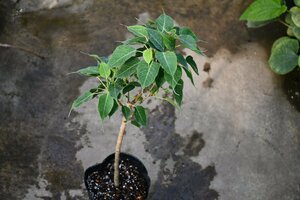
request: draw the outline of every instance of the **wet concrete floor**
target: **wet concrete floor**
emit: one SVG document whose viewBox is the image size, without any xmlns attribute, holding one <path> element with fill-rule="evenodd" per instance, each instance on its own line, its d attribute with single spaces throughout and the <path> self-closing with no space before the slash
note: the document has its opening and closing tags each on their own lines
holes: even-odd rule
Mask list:
<svg viewBox="0 0 300 200">
<path fill-rule="evenodd" d="M 94 62 L 79 51 L 91 52 L 101 55 L 109 55 L 120 40 L 124 40 L 127 34 L 126 29 L 119 24 L 129 25 L 137 23 L 135 18 L 141 17 L 141 13 L 148 13 L 153 18 L 158 16 L 163 10 L 170 15 L 181 25 L 189 26 L 205 41 L 202 45 L 207 51 L 207 55 L 212 57 L 221 49 L 225 49 L 234 54 L 243 50 L 244 46 L 250 43 L 259 43 L 267 54 L 273 41 L 284 33 L 282 26 L 276 23 L 260 29 L 250 30 L 237 19 L 251 0 L 231 1 L 227 0 L 217 1 L 192 0 L 188 1 L 107 1 L 77 0 L 64 1 L 60 6 L 59 1 L 44 1 L 49 4 L 37 3 L 43 1 L 21 1 L 14 5 L 15 0 L 1 4 L 0 43 L 7 43 L 26 48 L 45 57 L 42 59 L 30 53 L 12 48 L 0 50 L 0 192 L 1 199 L 7 200 L 18 199 L 87 199 L 82 179 L 86 162 L 78 158 L 78 152 L 83 152 L 85 146 L 92 142 L 88 136 L 93 129 L 87 124 L 96 116 L 92 115 L 82 122 L 80 112 L 67 118 L 71 103 L 80 93 L 79 88 L 84 84 L 85 78 L 67 75 L 83 66 L 90 66 Z M 141 146 L 145 151 L 145 157 L 153 163 L 153 173 L 155 177 L 152 185 L 149 199 L 221 199 L 218 189 L 211 189 L 211 183 L 219 174 L 213 162 L 205 166 L 194 160 L 206 146 L 205 134 L 198 130 L 192 130 L 188 135 L 184 135 L 183 131 L 177 132 L 175 126 L 177 115 L 170 105 L 164 103 L 153 106 L 151 114 L 150 126 L 139 132 L 144 139 Z M 294 110 L 299 109 L 299 75 L 299 70 L 288 76 L 275 78 L 282 86 L 282 101 L 290 100 Z M 293 189 L 290 196 L 295 197 L 298 193 Z M 101 162 L 101 158 L 95 158 L 94 162 Z M 294 127 L 294 132 L 300 131 L 299 127 Z M 114 137 L 112 137 L 111 149 L 113 149 Z M 129 151 L 135 147 L 125 147 Z M 237 195 L 231 199 L 240 199 Z M 244 199 L 256 199 L 249 196 Z M 300 172 L 294 169 L 293 173 Z M 86 138 L 87 142 L 81 142 Z M 299 166 L 299 160 L 295 161 Z"/>
</svg>

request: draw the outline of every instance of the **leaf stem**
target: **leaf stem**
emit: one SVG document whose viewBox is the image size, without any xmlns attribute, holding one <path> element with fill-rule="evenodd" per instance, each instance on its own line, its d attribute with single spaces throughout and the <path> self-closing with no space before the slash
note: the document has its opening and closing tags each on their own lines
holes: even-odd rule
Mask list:
<svg viewBox="0 0 300 200">
<path fill-rule="evenodd" d="M 97 77 L 97 78 L 100 82 L 105 88 L 106 89 L 108 89 L 106 85 L 105 85 L 101 79 L 102 78 Z"/>
</svg>

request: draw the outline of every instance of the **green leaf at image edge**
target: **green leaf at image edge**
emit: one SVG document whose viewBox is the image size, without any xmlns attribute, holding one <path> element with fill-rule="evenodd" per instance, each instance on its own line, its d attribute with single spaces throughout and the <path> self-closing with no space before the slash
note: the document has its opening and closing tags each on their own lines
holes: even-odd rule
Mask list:
<svg viewBox="0 0 300 200">
<path fill-rule="evenodd" d="M 256 0 L 247 8 L 245 12 L 241 15 L 240 20 L 246 20 L 254 22 L 270 20 L 278 17 L 282 14 L 287 11 L 287 6 L 282 4 L 282 0 Z"/>
<path fill-rule="evenodd" d="M 297 66 L 298 62 L 298 55 L 297 55 L 299 48 L 299 42 L 298 40 L 287 37 L 282 37 L 275 41 L 272 47 L 271 54 L 271 55 L 268 62 L 272 70 L 276 73 L 281 75 L 286 74 L 290 72 Z"/>
</svg>

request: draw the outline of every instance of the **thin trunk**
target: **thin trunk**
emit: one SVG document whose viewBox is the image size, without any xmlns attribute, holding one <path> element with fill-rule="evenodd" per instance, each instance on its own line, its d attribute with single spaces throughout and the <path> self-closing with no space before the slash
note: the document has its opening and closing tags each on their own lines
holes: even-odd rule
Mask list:
<svg viewBox="0 0 300 200">
<path fill-rule="evenodd" d="M 118 137 L 115 150 L 115 154 L 114 169 L 114 185 L 117 187 L 119 187 L 120 183 L 119 176 L 119 171 L 120 155 L 122 143 L 124 134 L 125 134 L 126 124 L 126 120 L 123 116 Z"/>
</svg>

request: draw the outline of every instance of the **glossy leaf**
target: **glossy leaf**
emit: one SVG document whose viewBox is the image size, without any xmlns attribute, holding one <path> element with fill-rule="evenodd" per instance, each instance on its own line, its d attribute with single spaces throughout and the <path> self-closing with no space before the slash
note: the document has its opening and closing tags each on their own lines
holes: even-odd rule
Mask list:
<svg viewBox="0 0 300 200">
<path fill-rule="evenodd" d="M 282 0 L 256 0 L 250 5 L 242 15 L 240 18 L 240 20 L 256 21 L 264 21 L 273 19 L 278 17 L 285 12 L 286 12 L 287 8 L 284 4 L 283 6 Z"/>
<path fill-rule="evenodd" d="M 176 88 L 175 87 L 180 79 L 181 79 L 182 74 L 182 70 L 181 67 L 177 67 L 177 69 L 174 75 L 172 76 L 167 73 L 164 74 L 164 76 L 165 80 L 169 83 L 172 88 Z"/>
<path fill-rule="evenodd" d="M 148 28 L 147 31 L 149 35 L 149 39 L 152 44 L 153 44 L 156 49 L 160 51 L 164 51 L 164 48 L 163 41 L 162 37 L 158 31 Z"/>
<path fill-rule="evenodd" d="M 122 93 L 124 94 L 131 91 L 136 87 L 140 87 L 140 84 L 137 82 L 131 82 L 127 84 L 123 89 Z"/>
<path fill-rule="evenodd" d="M 165 82 L 164 75 L 164 71 L 161 67 L 159 70 L 159 72 L 155 80 L 156 85 L 159 89 Z"/>
<path fill-rule="evenodd" d="M 146 63 L 150 64 L 151 60 L 152 62 L 153 57 L 153 53 L 151 48 L 144 50 L 143 53 L 143 57 Z"/>
<path fill-rule="evenodd" d="M 141 61 L 138 66 L 137 70 L 137 74 L 139 81 L 141 84 L 142 88 L 144 88 L 150 85 L 154 82 L 156 77 L 158 74 L 160 66 L 157 62 L 152 62 L 151 65 L 148 65 L 145 61 Z"/>
<path fill-rule="evenodd" d="M 182 65 L 184 68 L 188 69 L 188 64 L 186 60 L 182 54 L 176 54 L 178 63 Z"/>
<path fill-rule="evenodd" d="M 119 78 L 125 78 L 130 76 L 136 72 L 136 67 L 137 69 L 138 63 L 141 61 L 137 58 L 133 58 L 129 60 L 120 67 L 116 72 L 115 76 Z"/>
<path fill-rule="evenodd" d="M 175 48 L 176 42 L 175 38 L 174 38 L 171 36 L 167 34 L 162 34 L 163 40 L 163 42 L 166 48 L 170 50 L 174 50 Z"/>
<path fill-rule="evenodd" d="M 198 69 L 196 64 L 192 56 L 187 56 L 186 59 L 187 62 L 192 68 L 197 75 L 199 75 Z"/>
<path fill-rule="evenodd" d="M 180 35 L 179 38 L 180 42 L 186 47 L 195 52 L 198 54 L 204 55 L 203 54 L 203 52 L 198 48 L 197 43 L 197 42 L 192 36 L 188 35 Z"/>
<path fill-rule="evenodd" d="M 126 120 L 129 120 L 130 118 L 131 112 L 130 108 L 126 106 L 122 106 L 122 113 Z"/>
<path fill-rule="evenodd" d="M 174 89 L 173 95 L 174 95 L 175 100 L 180 107 L 182 103 L 183 93 L 183 89 L 184 83 L 182 79 L 181 78 L 178 82 L 178 83 Z"/>
<path fill-rule="evenodd" d="M 135 38 L 131 38 L 126 40 L 122 42 L 124 45 L 130 45 L 141 44 L 145 44 L 147 41 L 147 39 L 143 37 L 133 37 Z"/>
<path fill-rule="evenodd" d="M 109 65 L 103 62 L 101 64 L 100 62 L 99 68 L 100 76 L 106 79 L 110 76 L 111 72 L 111 71 L 108 66 Z"/>
<path fill-rule="evenodd" d="M 84 103 L 92 99 L 95 94 L 96 93 L 89 92 L 91 91 L 87 91 L 84 93 L 75 100 L 72 105 L 71 110 L 75 108 L 78 108 L 79 107 Z"/>
<path fill-rule="evenodd" d="M 134 120 L 130 122 L 132 123 L 131 124 L 139 128 L 142 126 L 135 120 Z"/>
<path fill-rule="evenodd" d="M 174 26 L 174 24 L 173 19 L 169 16 L 165 14 L 160 15 L 156 20 L 157 28 L 157 29 L 161 31 L 162 32 L 167 32 L 171 30 Z"/>
<path fill-rule="evenodd" d="M 184 70 L 188 78 L 189 78 L 193 85 L 194 85 L 194 82 L 192 74 L 190 70 L 184 67 L 183 68 Z"/>
<path fill-rule="evenodd" d="M 99 76 L 99 70 L 97 66 L 92 66 L 88 67 L 81 69 L 75 72 L 80 74 L 82 74 L 80 75 L 91 76 Z"/>
<path fill-rule="evenodd" d="M 117 111 L 119 106 L 116 100 L 114 100 L 114 103 L 112 108 L 109 114 L 109 118 L 110 117 Z"/>
<path fill-rule="evenodd" d="M 110 84 L 108 88 L 110 96 L 116 99 L 118 98 L 118 96 L 123 88 L 122 87 L 120 84 L 116 83 L 112 84 Z"/>
<path fill-rule="evenodd" d="M 175 53 L 171 51 L 166 51 L 168 52 L 156 52 L 155 56 L 160 63 L 162 67 L 166 72 L 172 76 L 175 74 L 177 66 L 177 58 Z"/>
<path fill-rule="evenodd" d="M 134 115 L 136 120 L 138 124 L 142 126 L 146 126 L 148 121 L 148 116 L 147 112 L 144 107 L 140 106 L 136 106 L 134 111 Z"/>
<path fill-rule="evenodd" d="M 110 69 L 113 68 L 118 68 L 124 64 L 125 62 L 136 54 L 136 49 L 130 46 L 126 45 L 120 45 L 122 46 L 118 46 L 114 51 L 109 60 L 108 65 Z"/>
<path fill-rule="evenodd" d="M 139 25 L 132 25 L 134 26 L 129 26 L 127 27 L 128 31 L 139 37 L 143 37 L 147 38 L 148 37 L 148 33 L 146 27 Z"/>
<path fill-rule="evenodd" d="M 114 104 L 114 99 L 107 93 L 105 94 L 104 94 L 99 97 L 98 108 L 99 113 L 102 120 L 106 118 L 108 116 L 112 109 Z"/>
<path fill-rule="evenodd" d="M 187 27 L 180 27 L 179 30 L 179 35 L 188 35 L 192 37 L 193 37 L 194 40 L 197 41 L 199 40 L 195 33 L 189 28 Z"/>
<path fill-rule="evenodd" d="M 290 37 L 284 37 L 280 38 L 274 43 L 271 51 L 271 55 L 269 59 L 269 63 L 271 67 L 272 70 L 276 73 L 281 75 L 286 74 L 290 72 L 297 66 L 298 62 L 298 55 L 297 55 L 299 48 L 299 44 L 298 40 L 289 38 Z"/>
</svg>

